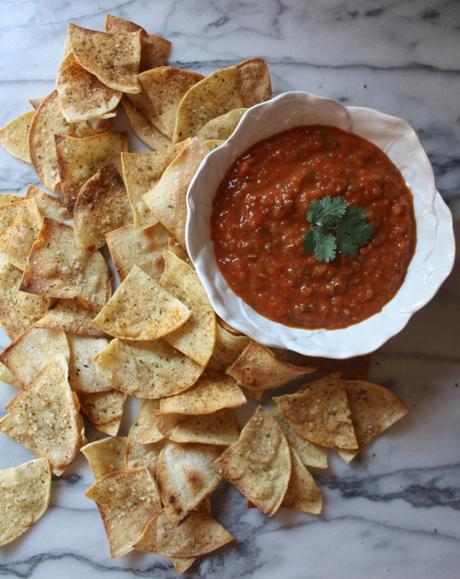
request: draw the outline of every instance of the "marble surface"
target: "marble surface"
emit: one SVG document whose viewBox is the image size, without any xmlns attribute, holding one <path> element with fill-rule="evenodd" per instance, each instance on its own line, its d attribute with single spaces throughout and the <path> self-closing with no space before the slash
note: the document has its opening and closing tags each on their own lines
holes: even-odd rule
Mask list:
<svg viewBox="0 0 460 579">
<path fill-rule="evenodd" d="M 255 54 L 265 57 L 270 64 L 275 92 L 296 88 L 335 98 L 347 104 L 370 106 L 407 119 L 418 131 L 434 165 L 440 191 L 460 221 L 460 107 L 460 3 L 456 0 L 375 1 L 371 0 L 92 0 L 0 0 L 0 125 L 28 108 L 27 99 L 49 93 L 61 54 L 68 20 L 84 26 L 102 29 L 106 11 L 141 22 L 149 30 L 166 36 L 174 42 L 172 62 L 205 73 Z M 204 560 L 191 575 L 210 578 L 301 579 L 388 579 L 459 579 L 460 571 L 460 271 L 459 265 L 431 304 L 416 315 L 405 330 L 374 355 L 371 378 L 392 388 L 409 407 L 409 416 L 369 448 L 355 465 L 347 466 L 334 456 L 329 471 L 317 475 L 325 495 L 325 513 L 321 519 L 284 511 L 270 520 L 254 510 L 247 510 L 240 495 L 223 487 L 216 502 L 217 514 L 237 537 L 236 545 Z M 0 577 L 51 579 L 150 577 L 161 579 L 176 575 L 167 560 L 149 555 L 134 554 L 118 560 L 109 560 L 104 532 L 93 503 L 82 496 L 92 478 L 81 457 L 54 486 L 51 509 L 27 535 L 0 551 Z M 31 168 L 0 151 L 0 191 L 18 191 L 37 180 Z M 0 435 L 0 467 L 18 464 L 31 458 L 23 448 Z M 2 407 L 14 393 L 12 388 L 1 386 L 0 401 Z"/>
</svg>

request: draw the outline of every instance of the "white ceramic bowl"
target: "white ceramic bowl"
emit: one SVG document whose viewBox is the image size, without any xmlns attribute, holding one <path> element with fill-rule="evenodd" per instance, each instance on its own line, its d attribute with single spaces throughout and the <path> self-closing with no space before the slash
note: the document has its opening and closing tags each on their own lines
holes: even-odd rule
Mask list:
<svg viewBox="0 0 460 579">
<path fill-rule="evenodd" d="M 244 114 L 235 131 L 225 143 L 210 153 L 202 162 L 190 185 L 187 196 L 187 218 L 186 235 L 187 249 L 217 314 L 233 327 L 262 344 L 288 349 L 307 355 L 334 358 L 346 358 L 372 352 L 404 328 L 411 316 L 432 298 L 453 267 L 455 248 L 451 213 L 436 188 L 432 166 L 415 132 L 408 123 L 400 118 L 389 116 L 372 109 L 360 107 L 346 107 L 336 101 L 301 92 L 288 92 L 251 108 Z M 380 312 L 361 322 L 343 329 L 331 330 L 321 329 L 311 330 L 288 327 L 261 316 L 232 291 L 218 268 L 210 235 L 210 220 L 214 195 L 227 170 L 238 157 L 252 145 L 272 135 L 292 127 L 309 124 L 332 125 L 356 134 L 372 142 L 384 151 L 401 172 L 413 194 L 417 234 L 416 250 L 401 288 Z"/>
</svg>

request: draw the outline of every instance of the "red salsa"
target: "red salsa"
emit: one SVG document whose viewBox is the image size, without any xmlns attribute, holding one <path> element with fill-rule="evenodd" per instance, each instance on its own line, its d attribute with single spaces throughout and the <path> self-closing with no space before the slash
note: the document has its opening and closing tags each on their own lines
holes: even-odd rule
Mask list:
<svg viewBox="0 0 460 579">
<path fill-rule="evenodd" d="M 342 328 L 361 321 L 380 311 L 400 288 L 415 249 L 416 230 L 411 193 L 398 169 L 382 151 L 367 140 L 334 127 L 319 125 L 292 128 L 255 144 L 236 160 L 220 185 L 215 197 L 211 221 L 212 237 L 218 265 L 232 290 L 261 315 L 286 325 L 307 328 Z M 372 229 L 372 238 L 354 255 L 340 253 L 329 263 L 317 261 L 313 253 L 305 253 L 304 238 L 311 228 L 306 216 L 310 202 L 326 196 L 340 196 L 350 207 L 361 206 Z"/>
</svg>

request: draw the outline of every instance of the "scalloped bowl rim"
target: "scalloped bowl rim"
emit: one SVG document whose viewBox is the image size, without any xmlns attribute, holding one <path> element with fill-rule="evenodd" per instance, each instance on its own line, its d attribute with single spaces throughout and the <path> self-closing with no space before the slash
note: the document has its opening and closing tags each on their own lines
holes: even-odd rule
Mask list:
<svg viewBox="0 0 460 579">
<path fill-rule="evenodd" d="M 455 244 L 451 212 L 436 189 L 433 169 L 420 140 L 411 126 L 402 119 L 366 107 L 347 107 L 334 100 L 299 91 L 290 91 L 254 106 L 246 111 L 229 139 L 212 151 L 203 159 L 188 188 L 186 200 L 187 209 L 186 236 L 187 251 L 205 288 L 214 310 L 225 322 L 258 342 L 268 346 L 289 349 L 305 355 L 340 359 L 366 354 L 375 350 L 405 327 L 412 315 L 430 301 L 452 269 L 455 257 Z M 210 219 L 213 198 L 219 184 L 233 161 L 251 146 L 267 137 L 292 127 L 310 124 L 323 124 L 335 126 L 362 136 L 380 147 L 400 170 L 413 194 L 417 231 L 417 246 L 403 283 L 393 298 L 377 313 L 363 321 L 345 328 L 333 330 L 321 329 L 311 330 L 286 326 L 261 316 L 232 291 L 218 268 L 210 235 Z"/>
</svg>

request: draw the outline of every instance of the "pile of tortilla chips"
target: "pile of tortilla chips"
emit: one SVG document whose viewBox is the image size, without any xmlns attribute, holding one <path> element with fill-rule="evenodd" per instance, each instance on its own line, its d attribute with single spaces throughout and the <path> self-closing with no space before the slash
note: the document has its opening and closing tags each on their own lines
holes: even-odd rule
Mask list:
<svg viewBox="0 0 460 579">
<path fill-rule="evenodd" d="M 247 108 L 272 96 L 267 63 L 256 57 L 214 72 L 208 76 L 167 65 L 171 44 L 131 22 L 109 15 L 104 33 L 71 24 L 53 93 L 31 101 L 34 108 L 0 129 L 0 144 L 22 161 L 32 163 L 39 180 L 53 195 L 31 185 L 25 198 L 8 194 L 0 195 L 0 324 L 12 341 L 0 357 L 0 378 L 19 390 L 0 420 L 0 430 L 39 458 L 18 467 L 0 470 L 0 544 L 9 543 L 28 529 L 48 508 L 52 475 L 62 475 L 80 451 L 85 455 L 96 479 L 85 495 L 96 503 L 106 531 L 112 558 L 138 550 L 170 557 L 178 573 L 186 571 L 196 559 L 232 542 L 234 537 L 213 517 L 210 496 L 226 478 L 255 506 L 270 517 L 281 507 L 318 515 L 322 510 L 322 494 L 308 468 L 327 468 L 328 449 L 335 449 L 346 462 L 407 412 L 401 402 L 387 389 L 364 380 L 368 361 L 360 361 L 357 375 L 350 364 L 329 375 L 322 361 L 308 358 L 295 365 L 287 356 L 252 341 L 218 320 L 185 250 L 186 190 L 205 154 L 230 136 Z M 260 406 L 242 429 L 234 410 L 247 404 L 245 393 L 254 399 L 294 381 L 303 383 L 296 393 L 274 397 L 276 407 L 269 411 Z M 113 120 L 123 108 L 135 133 L 152 151 L 130 153 L 127 135 L 114 129 Z M 128 397 L 140 399 L 139 413 L 127 436 L 118 434 Z M 121 283 L 113 282 L 107 260 L 108 253 Z M 314 372 L 324 377 L 304 385 Z M 109 436 L 95 441 L 94 429 Z"/>
</svg>

